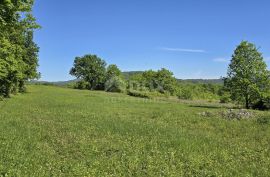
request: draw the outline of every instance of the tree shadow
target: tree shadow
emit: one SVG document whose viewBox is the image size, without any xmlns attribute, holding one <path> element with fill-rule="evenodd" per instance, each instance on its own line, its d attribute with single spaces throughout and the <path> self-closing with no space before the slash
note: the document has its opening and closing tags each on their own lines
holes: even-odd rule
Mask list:
<svg viewBox="0 0 270 177">
<path fill-rule="evenodd" d="M 211 109 L 215 109 L 226 108 L 224 107 L 216 106 L 204 105 L 189 105 L 189 107 L 200 108 Z"/>
</svg>

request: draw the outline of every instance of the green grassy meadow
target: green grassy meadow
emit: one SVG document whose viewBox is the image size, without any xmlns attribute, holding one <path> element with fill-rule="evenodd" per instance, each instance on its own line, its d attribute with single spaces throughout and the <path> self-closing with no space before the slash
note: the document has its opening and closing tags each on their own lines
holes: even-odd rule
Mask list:
<svg viewBox="0 0 270 177">
<path fill-rule="evenodd" d="M 270 176 L 270 124 L 258 124 L 256 118 L 248 120 L 227 120 L 217 116 L 203 117 L 198 114 L 204 111 L 209 111 L 215 113 L 226 109 L 219 106 L 207 106 L 162 100 L 158 101 L 141 99 L 120 94 L 85 91 L 49 86 L 28 86 L 28 93 L 14 96 L 15 97 L 0 102 L 0 176 L 137 176 L 229 176 Z M 255 112 L 259 117 L 261 114 L 270 115 L 268 112 Z"/>
</svg>

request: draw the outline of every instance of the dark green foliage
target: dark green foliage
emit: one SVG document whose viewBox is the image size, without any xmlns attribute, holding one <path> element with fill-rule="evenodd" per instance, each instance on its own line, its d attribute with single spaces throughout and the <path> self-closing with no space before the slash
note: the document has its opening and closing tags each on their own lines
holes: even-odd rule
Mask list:
<svg viewBox="0 0 270 177">
<path fill-rule="evenodd" d="M 70 72 L 70 74 L 76 77 L 79 79 L 86 81 L 89 85 L 88 86 L 90 90 L 101 89 L 105 88 L 104 87 L 106 72 L 106 62 L 100 58 L 95 55 L 86 55 L 82 57 L 76 57 L 74 61 L 74 65 Z"/>
<path fill-rule="evenodd" d="M 269 91 L 269 71 L 267 70 L 267 66 L 263 59 L 262 55 L 257 49 L 255 45 L 244 40 L 236 49 L 232 57 L 232 59 L 228 69 L 228 75 L 225 81 L 225 86 L 230 90 L 232 100 L 239 102 L 244 104 L 247 109 L 248 109 L 253 105 L 260 101 L 263 97 L 263 95 Z"/>
<path fill-rule="evenodd" d="M 73 88 L 82 90 L 87 89 L 89 89 L 89 83 L 83 80 L 79 81 L 75 83 L 74 82 Z"/>
<path fill-rule="evenodd" d="M 259 124 L 270 124 L 270 116 L 262 116 L 258 118 L 257 121 Z"/>
<path fill-rule="evenodd" d="M 25 82 L 30 79 L 38 78 L 39 74 L 37 73 L 38 59 L 38 53 L 39 49 L 33 41 L 33 30 L 40 27 L 35 23 L 35 18 L 31 15 L 31 11 L 33 4 L 32 0 L 25 1 L 21 0 L 12 1 L 6 0 L 2 0 L 0 3 L 0 95 L 7 97 L 12 93 L 16 93 L 17 91 L 24 92 L 25 90 Z"/>
<path fill-rule="evenodd" d="M 149 92 L 138 91 L 134 90 L 128 90 L 127 94 L 130 96 L 132 96 L 142 98 L 150 98 L 149 93 Z"/>
<path fill-rule="evenodd" d="M 130 77 L 129 83 L 129 87 L 130 89 L 144 91 L 142 90 L 153 92 L 157 91 L 158 92 L 163 93 L 168 92 L 172 95 L 176 94 L 177 88 L 177 82 L 176 78 L 173 77 L 173 73 L 166 69 L 162 68 L 162 69 L 157 71 L 149 70 L 144 72 L 140 74 L 132 75 L 134 76 Z"/>
<path fill-rule="evenodd" d="M 177 95 L 179 99 L 183 99 L 190 100 L 194 99 L 203 100 L 217 100 L 221 97 L 218 95 L 220 88 L 221 90 L 222 86 L 218 84 L 205 84 L 183 83 L 182 82 L 178 84 L 178 91 Z"/>
<path fill-rule="evenodd" d="M 269 110 L 270 108 L 270 97 L 268 96 L 263 96 L 261 99 L 254 103 L 253 103 L 252 107 L 253 109 L 262 110 Z"/>
</svg>

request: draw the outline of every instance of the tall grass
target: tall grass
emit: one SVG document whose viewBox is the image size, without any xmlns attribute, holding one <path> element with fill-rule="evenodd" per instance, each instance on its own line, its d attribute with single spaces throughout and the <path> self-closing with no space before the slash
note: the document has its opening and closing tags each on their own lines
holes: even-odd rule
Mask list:
<svg viewBox="0 0 270 177">
<path fill-rule="evenodd" d="M 228 121 L 217 116 L 203 117 L 198 114 L 204 111 L 216 113 L 225 109 L 221 107 L 199 106 L 167 101 L 152 101 L 126 96 L 122 94 L 84 91 L 47 86 L 28 86 L 29 93 L 15 97 L 0 103 L 0 175 L 5 176 L 154 176 L 269 176 L 270 156 L 270 129 L 269 124 L 258 123 L 257 119 L 234 121 Z M 269 116 L 269 112 L 255 112 L 264 116 Z"/>
</svg>

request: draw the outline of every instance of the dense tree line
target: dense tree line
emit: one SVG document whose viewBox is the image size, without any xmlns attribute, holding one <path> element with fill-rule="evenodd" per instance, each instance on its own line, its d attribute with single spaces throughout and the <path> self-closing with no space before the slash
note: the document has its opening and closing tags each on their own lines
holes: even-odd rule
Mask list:
<svg viewBox="0 0 270 177">
<path fill-rule="evenodd" d="M 71 69 L 70 74 L 76 76 L 80 81 L 74 86 L 77 88 L 95 90 L 103 90 L 111 92 L 126 92 L 130 95 L 146 98 L 151 97 L 150 95 L 160 96 L 164 95 L 169 96 L 178 96 L 179 99 L 193 99 L 216 100 L 220 99 L 221 103 L 233 102 L 243 104 L 247 109 L 251 108 L 258 109 L 270 109 L 270 74 L 264 61 L 262 55 L 258 50 L 255 45 L 244 40 L 236 49 L 232 57 L 231 63 L 228 68 L 228 76 L 224 80 L 224 85 L 207 83 L 209 84 L 183 82 L 176 79 L 171 71 L 164 68 L 157 71 L 150 70 L 142 72 L 125 73 L 124 77 L 122 73 L 116 65 L 109 65 L 106 69 L 106 62 L 95 55 L 86 55 L 75 59 L 73 68 Z"/>
<path fill-rule="evenodd" d="M 203 84 L 187 83 L 179 81 L 175 78 L 173 73 L 167 69 L 163 68 L 157 71 L 150 70 L 142 72 L 135 72 L 126 77 L 126 75 L 123 75 L 119 68 L 115 65 L 111 65 L 107 66 L 106 62 L 102 59 L 95 55 L 86 55 L 82 57 L 76 57 L 74 61 L 74 65 L 70 72 L 71 75 L 76 76 L 79 81 L 73 86 L 78 89 L 103 90 L 110 92 L 125 92 L 130 95 L 135 96 L 142 97 L 146 98 L 154 96 L 177 96 L 181 99 L 206 99 L 210 100 L 219 99 L 219 90 L 222 88 L 221 85 L 215 84 Z"/>
<path fill-rule="evenodd" d="M 33 31 L 39 27 L 36 23 L 34 18 L 31 13 L 34 0 L 1 0 L 0 3 L 0 96 L 9 97 L 11 93 L 21 92 L 25 92 L 25 82 L 30 79 L 38 78 L 39 76 L 37 71 L 38 63 L 38 54 L 39 50 L 38 46 L 34 43 L 33 38 Z"/>
</svg>

